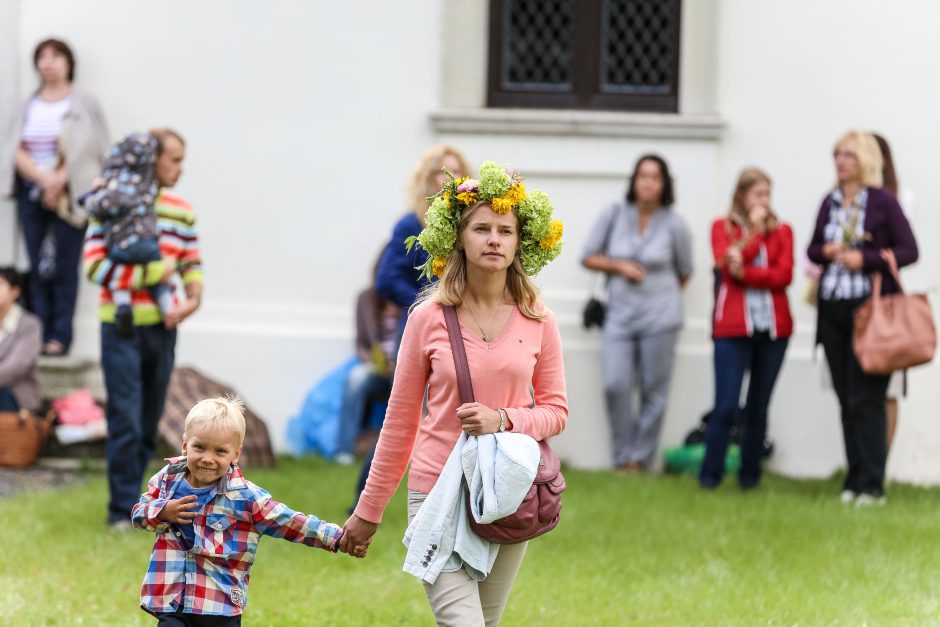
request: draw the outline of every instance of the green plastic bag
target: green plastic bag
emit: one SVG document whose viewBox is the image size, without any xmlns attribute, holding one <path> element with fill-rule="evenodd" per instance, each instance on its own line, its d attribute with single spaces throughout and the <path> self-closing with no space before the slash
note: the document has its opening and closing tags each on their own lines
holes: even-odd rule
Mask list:
<svg viewBox="0 0 940 627">
<path fill-rule="evenodd" d="M 671 448 L 664 450 L 665 468 L 667 472 L 684 473 L 697 476 L 705 456 L 706 445 L 702 443 L 686 445 Z M 740 467 L 740 449 L 738 445 L 732 444 L 728 450 L 725 462 L 725 470 L 727 474 L 735 474 Z"/>
</svg>

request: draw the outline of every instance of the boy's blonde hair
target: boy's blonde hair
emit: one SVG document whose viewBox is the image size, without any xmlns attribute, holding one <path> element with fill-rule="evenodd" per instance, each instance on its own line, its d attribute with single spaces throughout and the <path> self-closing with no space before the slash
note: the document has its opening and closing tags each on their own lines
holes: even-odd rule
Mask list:
<svg viewBox="0 0 940 627">
<path fill-rule="evenodd" d="M 219 396 L 217 397 L 203 400 L 196 403 L 186 416 L 183 436 L 184 440 L 188 440 L 194 428 L 203 427 L 213 430 L 233 431 L 238 434 L 238 446 L 242 445 L 246 429 L 244 414 L 245 404 L 239 396 Z"/>
</svg>

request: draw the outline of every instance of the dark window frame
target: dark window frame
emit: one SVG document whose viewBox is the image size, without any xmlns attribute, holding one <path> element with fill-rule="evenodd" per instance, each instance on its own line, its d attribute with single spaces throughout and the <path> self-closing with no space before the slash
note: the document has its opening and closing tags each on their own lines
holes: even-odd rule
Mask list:
<svg viewBox="0 0 940 627">
<path fill-rule="evenodd" d="M 671 79 L 667 93 L 617 93 L 603 90 L 601 53 L 604 0 L 575 0 L 576 6 L 573 12 L 573 56 L 571 66 L 571 91 L 510 89 L 501 84 L 504 50 L 503 35 L 511 0 L 490 0 L 490 15 L 487 93 L 487 106 L 494 108 L 541 108 L 636 111 L 677 113 L 679 101 L 679 68 L 681 45 L 682 0 L 658 0 L 671 3 L 675 17 L 669 30 L 673 53 L 670 63 Z"/>
</svg>

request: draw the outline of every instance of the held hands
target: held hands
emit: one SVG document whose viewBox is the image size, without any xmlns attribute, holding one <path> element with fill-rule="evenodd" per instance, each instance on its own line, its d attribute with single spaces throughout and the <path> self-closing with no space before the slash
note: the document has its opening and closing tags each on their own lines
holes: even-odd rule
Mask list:
<svg viewBox="0 0 940 627">
<path fill-rule="evenodd" d="M 856 249 L 848 248 L 838 243 L 831 242 L 824 245 L 823 250 L 823 255 L 831 261 L 841 263 L 848 271 L 859 271 L 863 269 L 864 258 L 862 252 Z"/>
<path fill-rule="evenodd" d="M 642 282 L 645 278 L 645 268 L 640 264 L 634 261 L 626 260 L 621 260 L 618 269 L 619 274 L 631 282 L 636 283 Z"/>
<path fill-rule="evenodd" d="M 52 210 L 56 210 L 65 191 L 66 186 L 68 182 L 68 171 L 64 168 L 59 168 L 48 174 L 43 180 L 39 181 L 42 190 L 41 203 L 47 209 Z"/>
<path fill-rule="evenodd" d="M 42 191 L 41 199 L 41 203 L 44 208 L 51 211 L 56 211 L 59 205 L 63 190 L 48 188 Z"/>
<path fill-rule="evenodd" d="M 169 500 L 158 515 L 158 519 L 164 522 L 179 524 L 190 524 L 196 515 L 195 510 L 198 506 L 196 495 L 189 495 L 178 499 Z"/>
<path fill-rule="evenodd" d="M 498 411 L 490 408 L 480 403 L 474 402 L 460 405 L 457 409 L 456 415 L 462 424 L 462 430 L 469 435 L 476 436 L 499 432 L 500 415 Z"/>
<path fill-rule="evenodd" d="M 822 251 L 825 258 L 831 261 L 837 261 L 839 256 L 846 250 L 840 243 L 831 242 L 824 244 Z"/>
<path fill-rule="evenodd" d="M 724 265 L 730 275 L 734 278 L 739 280 L 743 278 L 744 271 L 743 258 L 740 248 L 736 247 L 729 247 L 724 254 Z"/>
<path fill-rule="evenodd" d="M 353 513 L 343 526 L 343 534 L 340 540 L 339 550 L 352 556 L 360 559 L 366 557 L 368 548 L 379 524 L 365 521 Z"/>
<path fill-rule="evenodd" d="M 864 259 L 862 252 L 859 250 L 852 249 L 848 250 L 845 250 L 838 259 L 848 271 L 858 271 L 862 270 Z"/>
</svg>

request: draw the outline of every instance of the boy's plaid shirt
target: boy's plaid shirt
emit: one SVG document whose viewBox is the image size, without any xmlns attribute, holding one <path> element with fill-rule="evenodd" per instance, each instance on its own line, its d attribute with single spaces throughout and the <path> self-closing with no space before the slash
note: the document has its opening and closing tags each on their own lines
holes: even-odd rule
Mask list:
<svg viewBox="0 0 940 627">
<path fill-rule="evenodd" d="M 152 613 L 174 612 L 181 609 L 185 613 L 235 616 L 241 614 L 247 603 L 247 584 L 261 534 L 277 537 L 336 552 L 342 532 L 341 527 L 295 511 L 271 498 L 268 492 L 245 479 L 235 464 L 213 489 L 211 500 L 197 514 L 193 521 L 195 540 L 193 547 L 188 550 L 183 547 L 181 534 L 176 526 L 158 520 L 159 513 L 174 494 L 186 474 L 186 457 L 177 457 L 166 460 L 170 463 L 150 479 L 147 491 L 133 508 L 132 519 L 136 527 L 157 533 L 148 570 L 141 589 L 141 607 Z"/>
</svg>

